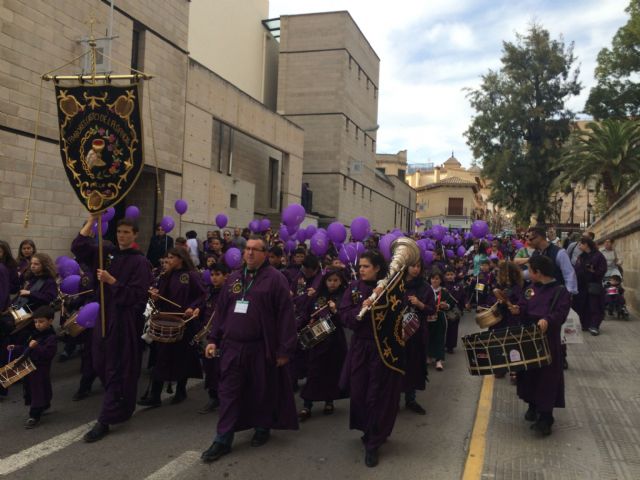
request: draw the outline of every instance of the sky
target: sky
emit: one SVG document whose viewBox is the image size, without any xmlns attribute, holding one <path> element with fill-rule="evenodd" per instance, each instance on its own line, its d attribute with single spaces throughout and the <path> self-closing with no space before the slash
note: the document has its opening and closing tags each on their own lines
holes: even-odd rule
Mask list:
<svg viewBox="0 0 640 480">
<path fill-rule="evenodd" d="M 483 74 L 501 67 L 502 41 L 514 41 L 516 32 L 523 34 L 534 21 L 547 29 L 553 39 L 563 39 L 567 45 L 573 42 L 583 88 L 581 94 L 569 100 L 566 105 L 576 113 L 582 112 L 590 89 L 595 83 L 593 74 L 598 52 L 604 47 L 610 47 L 614 33 L 628 21 L 625 9 L 630 0 L 472 0 L 395 0 L 391 2 L 368 0 L 269 0 L 270 18 L 282 15 L 341 10 L 348 10 L 380 58 L 378 153 L 393 153 L 407 148 L 409 163 L 433 162 L 441 165 L 453 152 L 463 165 L 470 166 L 473 157 L 463 134 L 468 127 L 474 113 L 469 104 L 465 89 L 478 89 Z"/>
</svg>

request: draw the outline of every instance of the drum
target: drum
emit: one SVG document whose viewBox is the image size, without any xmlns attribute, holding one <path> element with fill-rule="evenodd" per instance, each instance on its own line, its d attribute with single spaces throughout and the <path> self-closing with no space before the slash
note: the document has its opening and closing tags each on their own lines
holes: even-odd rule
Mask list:
<svg viewBox="0 0 640 480">
<path fill-rule="evenodd" d="M 485 310 L 476 315 L 476 322 L 480 328 L 488 328 L 497 324 L 503 319 L 498 309 L 498 303 L 495 303 L 492 307 L 489 308 L 481 307 L 478 308 Z"/>
<path fill-rule="evenodd" d="M 149 320 L 148 329 L 145 333 L 152 341 L 163 343 L 174 343 L 179 341 L 183 338 L 185 327 L 185 323 L 180 315 L 172 315 L 160 313 L 154 313 Z"/>
<path fill-rule="evenodd" d="M 195 345 L 201 352 L 204 352 L 208 342 L 207 338 L 212 328 L 212 322 L 209 320 L 199 332 L 195 334 L 191 341 L 191 345 Z"/>
<path fill-rule="evenodd" d="M 8 309 L 8 312 L 12 317 L 15 323 L 15 327 L 11 334 L 14 334 L 18 332 L 29 325 L 32 321 L 32 313 L 27 304 L 22 307 L 15 307 L 13 306 Z"/>
<path fill-rule="evenodd" d="M 305 327 L 299 332 L 298 336 L 302 349 L 310 349 L 327 338 L 330 334 L 334 332 L 336 328 L 329 316 L 325 316 L 310 324 Z"/>
<path fill-rule="evenodd" d="M 514 372 L 544 367 L 550 365 L 552 361 L 547 338 L 535 324 L 527 327 L 511 327 L 468 335 L 462 338 L 467 354 L 468 365 L 471 375 L 478 375 L 501 374 L 508 372 Z"/>
<path fill-rule="evenodd" d="M 76 312 L 69 316 L 69 317 L 65 322 L 62 327 L 62 334 L 68 335 L 72 337 L 76 337 L 84 331 L 86 327 L 83 327 L 77 323 L 78 312 Z"/>
<path fill-rule="evenodd" d="M 618 288 L 614 286 L 609 286 L 611 287 L 607 287 L 606 292 L 607 295 L 611 295 L 611 296 L 619 294 L 618 293 Z"/>
<path fill-rule="evenodd" d="M 0 384 L 5 388 L 7 388 L 32 372 L 36 370 L 36 368 L 30 358 L 24 356 L 20 356 L 0 369 Z"/>
</svg>

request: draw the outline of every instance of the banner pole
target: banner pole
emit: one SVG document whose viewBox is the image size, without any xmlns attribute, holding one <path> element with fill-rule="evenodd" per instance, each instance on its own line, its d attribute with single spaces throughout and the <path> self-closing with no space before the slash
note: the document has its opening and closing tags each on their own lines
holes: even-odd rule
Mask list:
<svg viewBox="0 0 640 480">
<path fill-rule="evenodd" d="M 98 268 L 101 270 L 104 270 L 103 238 L 102 225 L 102 214 L 99 214 L 97 219 L 98 241 L 98 260 L 99 264 Z M 102 332 L 102 338 L 105 338 L 106 334 L 106 326 L 104 304 L 104 282 L 100 280 L 99 284 L 100 296 L 100 309 Z"/>
</svg>

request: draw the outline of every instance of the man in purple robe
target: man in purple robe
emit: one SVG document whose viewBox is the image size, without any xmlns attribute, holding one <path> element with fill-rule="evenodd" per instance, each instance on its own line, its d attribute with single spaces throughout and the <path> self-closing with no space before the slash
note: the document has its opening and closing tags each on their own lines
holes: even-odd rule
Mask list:
<svg viewBox="0 0 640 480">
<path fill-rule="evenodd" d="M 92 226 L 98 217 L 91 215 L 72 244 L 72 251 L 79 261 L 88 265 L 97 272 L 96 276 L 98 281 L 104 283 L 104 299 L 105 327 L 103 332 L 100 315 L 93 330 L 92 348 L 93 366 L 104 387 L 104 397 L 101 411 L 95 426 L 83 437 L 86 442 L 98 441 L 108 434 L 110 425 L 123 422 L 129 419 L 135 410 L 137 387 L 141 366 L 140 338 L 143 326 L 143 314 L 149 295 L 149 291 L 152 281 L 152 272 L 150 264 L 142 252 L 132 247 L 138 232 L 137 226 L 129 219 L 119 220 L 117 228 L 117 247 L 109 244 L 104 246 L 104 269 L 98 269 L 98 246 L 92 238 Z"/>
<path fill-rule="evenodd" d="M 208 358 L 213 358 L 221 350 L 218 393 L 220 402 L 217 434 L 212 445 L 201 455 L 204 462 L 212 462 L 229 453 L 235 432 L 255 427 L 255 432 L 251 441 L 251 446 L 258 447 L 269 441 L 270 429 L 297 429 L 298 425 L 294 399 L 287 364 L 295 350 L 297 339 L 290 295 L 288 285 L 282 274 L 269 265 L 267 258 L 267 245 L 261 237 L 253 236 L 248 241 L 244 251 L 245 267 L 240 271 L 232 273 L 227 280 L 218 300 L 212 329 L 205 353 Z"/>
</svg>

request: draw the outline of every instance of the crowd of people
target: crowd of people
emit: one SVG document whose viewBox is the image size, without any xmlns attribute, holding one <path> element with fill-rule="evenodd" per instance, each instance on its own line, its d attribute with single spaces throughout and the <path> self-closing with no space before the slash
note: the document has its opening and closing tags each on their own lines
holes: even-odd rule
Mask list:
<svg viewBox="0 0 640 480">
<path fill-rule="evenodd" d="M 572 307 L 578 314 L 583 330 L 598 336 L 606 312 L 626 315 L 621 262 L 608 238 L 599 249 L 590 233 L 568 238 L 562 247 L 554 231 L 533 226 L 520 236 L 474 238 L 467 236 L 458 254 L 447 255 L 443 246 L 436 241 L 429 260 L 406 266 L 402 304 L 413 323 L 404 341 L 404 375 L 386 366 L 369 315 L 361 319 L 361 309 L 370 307 L 377 282 L 386 277 L 388 264 L 378 247 L 379 236 L 370 235 L 355 262 L 344 262 L 333 244 L 322 257 L 311 252 L 303 241 L 291 252 L 275 233 L 258 236 L 242 229 L 210 231 L 202 243 L 193 230 L 174 240 L 158 225 L 145 257 L 136 244 L 138 230 L 135 222 L 124 218 L 117 223 L 116 243 L 104 242 L 102 253 L 91 229 L 97 218 L 91 215 L 70 246 L 80 270 L 84 295 L 61 295 L 55 262 L 29 239 L 22 242 L 15 258 L 8 243 L 0 240 L 0 336 L 0 367 L 21 355 L 30 356 L 37 370 L 23 379 L 25 404 L 30 407 L 24 428 L 35 428 L 52 402 L 50 368 L 62 341 L 61 362 L 79 352 L 81 371 L 75 402 L 90 396 L 96 377 L 104 388 L 102 408 L 85 441 L 95 443 L 110 432 L 110 426 L 129 420 L 137 404 L 151 408 L 162 407 L 162 391 L 172 391 L 171 405 L 186 400 L 188 379 L 203 378 L 209 399 L 198 413 L 218 412 L 218 425 L 212 445 L 202 453 L 203 462 L 213 462 L 231 451 L 235 431 L 255 429 L 250 445 L 258 448 L 269 440 L 272 429 L 296 429 L 315 414 L 318 402 L 323 416 L 333 414 L 337 399 L 350 398 L 350 428 L 362 431 L 366 466 L 377 466 L 379 449 L 391 433 L 402 398 L 407 409 L 423 416 L 427 409 L 417 401 L 416 391 L 425 390 L 429 367 L 443 373 L 447 355 L 458 349 L 458 326 L 465 311 L 497 307 L 502 320 L 491 329 L 536 324 L 548 337 L 553 360 L 551 366 L 510 376 L 520 396 L 529 406 L 525 417 L 541 435 L 550 435 L 554 408 L 564 407 L 563 369 L 569 368 L 560 330 Z M 60 335 L 54 327 L 55 312 L 62 304 L 61 326 L 82 306 L 97 299 L 102 284 L 104 317 L 76 336 Z M 150 315 L 174 316 L 183 320 L 183 334 L 169 342 L 144 342 Z M 321 319 L 333 327 L 325 339 L 305 348 L 298 336 Z M 150 383 L 141 396 L 137 388 L 146 348 Z M 232 247 L 243 252 L 242 266 L 230 269 L 224 254 Z M 26 306 L 31 314 L 28 323 L 11 314 Z M 293 392 L 299 392 L 303 406 L 297 411 Z M 0 387 L 0 399 L 9 393 Z"/>
</svg>

